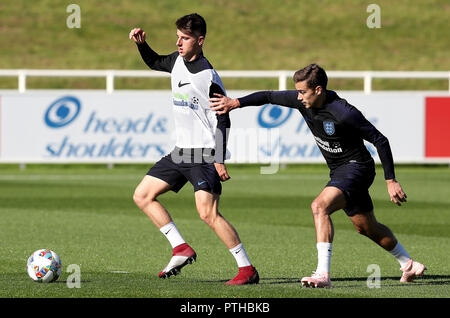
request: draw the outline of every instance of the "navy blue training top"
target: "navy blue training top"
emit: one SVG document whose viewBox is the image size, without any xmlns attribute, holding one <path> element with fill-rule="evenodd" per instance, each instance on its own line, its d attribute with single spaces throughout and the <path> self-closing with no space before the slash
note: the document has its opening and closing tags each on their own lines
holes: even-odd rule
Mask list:
<svg viewBox="0 0 450 318">
<path fill-rule="evenodd" d="M 351 162 L 365 162 L 373 160 L 363 141 L 363 139 L 373 144 L 376 148 L 384 170 L 384 176 L 386 180 L 395 178 L 393 158 L 388 139 L 377 130 L 362 114 L 358 109 L 351 105 L 344 99 L 340 98 L 334 91 L 327 90 L 325 103 L 319 108 L 306 108 L 298 98 L 298 92 L 295 90 L 287 90 L 285 91 L 261 91 L 239 98 L 238 97 L 241 107 L 263 105 L 268 103 L 297 109 L 303 116 L 314 137 L 317 144 L 327 163 L 328 167 L 332 170 L 344 164 Z"/>
</svg>

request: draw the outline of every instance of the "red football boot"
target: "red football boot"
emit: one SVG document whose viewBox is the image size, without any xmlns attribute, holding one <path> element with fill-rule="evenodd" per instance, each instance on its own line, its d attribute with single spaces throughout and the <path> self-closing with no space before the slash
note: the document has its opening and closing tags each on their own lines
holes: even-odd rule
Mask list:
<svg viewBox="0 0 450 318">
<path fill-rule="evenodd" d="M 235 277 L 231 280 L 225 283 L 225 285 L 236 285 L 253 284 L 257 284 L 259 281 L 259 275 L 256 269 L 251 264 L 250 266 L 240 267 L 237 276 Z"/>
<path fill-rule="evenodd" d="M 167 266 L 157 275 L 161 278 L 167 278 L 173 275 L 178 275 L 180 272 L 182 267 L 186 265 L 191 264 L 196 261 L 197 256 L 195 252 L 186 242 L 182 244 L 177 246 L 173 250 L 172 257 Z"/>
</svg>

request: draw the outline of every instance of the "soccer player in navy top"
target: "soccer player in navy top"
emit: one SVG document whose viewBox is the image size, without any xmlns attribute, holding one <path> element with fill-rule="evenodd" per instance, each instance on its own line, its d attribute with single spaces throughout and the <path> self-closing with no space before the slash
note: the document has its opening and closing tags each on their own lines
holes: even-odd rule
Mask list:
<svg viewBox="0 0 450 318">
<path fill-rule="evenodd" d="M 206 21 L 199 15 L 194 13 L 182 17 L 176 21 L 177 31 L 177 51 L 168 55 L 159 55 L 147 45 L 145 32 L 139 28 L 131 30 L 129 37 L 135 41 L 142 58 L 151 69 L 171 73 L 172 107 L 174 117 L 176 138 L 175 149 L 156 163 L 148 172 L 137 187 L 133 198 L 138 207 L 144 212 L 166 237 L 173 248 L 172 257 L 167 266 L 159 273 L 159 277 L 164 278 L 179 274 L 182 267 L 195 261 L 197 256 L 195 252 L 184 240 L 168 212 L 156 198 L 170 190 L 177 192 L 189 181 L 193 185 L 196 206 L 201 219 L 213 230 L 226 246 L 234 257 L 239 268 L 237 276 L 227 282 L 226 285 L 238 285 L 258 283 L 259 274 L 251 263 L 235 229 L 219 212 L 218 207 L 222 188 L 221 182 L 230 179 L 225 166 L 227 129 L 230 125 L 229 114 L 217 115 L 209 107 L 209 99 L 215 93 L 226 94 L 220 77 L 203 54 L 202 48 L 206 34 Z"/>
<path fill-rule="evenodd" d="M 375 177 L 375 166 L 374 161 L 364 144 L 365 140 L 375 145 L 384 170 L 384 176 L 391 201 L 399 205 L 406 200 L 406 194 L 395 178 L 393 158 L 388 139 L 382 134 L 364 117 L 360 111 L 332 91 L 327 89 L 328 78 L 325 71 L 316 64 L 312 64 L 294 73 L 295 90 L 279 91 L 261 91 L 237 99 L 233 99 L 219 94 L 210 99 L 210 108 L 220 114 L 224 114 L 235 108 L 256 105 L 273 104 L 297 109 L 303 116 L 314 137 L 316 142 L 330 169 L 330 180 L 322 191 L 313 201 L 311 206 L 316 232 L 316 243 L 318 254 L 318 265 L 312 276 L 302 278 L 301 282 L 303 286 L 317 288 L 331 287 L 330 272 L 330 262 L 334 230 L 330 215 L 337 210 L 343 209 L 349 217 L 358 232 L 368 237 L 393 255 L 400 264 L 402 273 L 401 282 L 411 282 L 417 276 L 422 275 L 426 267 L 412 259 L 395 237 L 389 228 L 377 221 L 374 214 L 372 201 L 368 191 Z"/>
</svg>

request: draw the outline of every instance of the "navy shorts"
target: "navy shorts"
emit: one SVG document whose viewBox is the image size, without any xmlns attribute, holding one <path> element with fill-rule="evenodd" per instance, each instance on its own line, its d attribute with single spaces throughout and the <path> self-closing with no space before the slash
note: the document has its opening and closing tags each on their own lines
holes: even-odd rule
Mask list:
<svg viewBox="0 0 450 318">
<path fill-rule="evenodd" d="M 346 207 L 343 209 L 348 216 L 352 216 L 358 213 L 366 213 L 373 210 L 373 203 L 368 190 L 372 183 L 375 177 L 375 165 L 373 160 L 361 163 L 362 162 L 352 162 L 338 167 L 330 171 L 330 177 L 331 179 L 326 186 L 331 186 L 339 188 L 344 194 L 346 198 Z"/>
<path fill-rule="evenodd" d="M 167 182 L 171 186 L 171 190 L 177 193 L 188 181 L 193 185 L 194 191 L 203 190 L 221 195 L 222 189 L 221 181 L 213 163 L 175 163 L 172 159 L 170 153 L 158 161 L 146 174 L 152 176 Z"/>
</svg>

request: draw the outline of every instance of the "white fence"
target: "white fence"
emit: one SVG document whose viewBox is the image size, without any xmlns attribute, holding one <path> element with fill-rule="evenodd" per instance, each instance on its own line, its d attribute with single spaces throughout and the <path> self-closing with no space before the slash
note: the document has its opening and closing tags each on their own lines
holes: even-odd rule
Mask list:
<svg viewBox="0 0 450 318">
<path fill-rule="evenodd" d="M 168 73 L 146 70 L 46 70 L 16 69 L 4 69 L 0 71 L 0 77 L 18 77 L 18 92 L 23 93 L 27 92 L 27 77 L 102 77 L 106 78 L 106 93 L 113 93 L 115 89 L 114 85 L 115 79 L 120 77 L 135 78 L 151 78 L 170 77 Z M 372 80 L 375 78 L 398 79 L 447 79 L 449 83 L 448 91 L 450 92 L 450 71 L 328 71 L 327 73 L 329 78 L 364 79 L 364 92 L 369 95 L 372 91 Z M 243 71 L 233 71 L 226 70 L 218 72 L 222 78 L 278 78 L 278 90 L 285 90 L 287 80 L 293 75 L 295 71 L 282 70 L 270 71 L 255 71 L 251 70 Z"/>
<path fill-rule="evenodd" d="M 105 163 L 109 164 L 153 162 L 170 151 L 174 143 L 171 107 L 171 90 L 143 90 L 139 92 L 115 89 L 115 78 L 170 77 L 168 73 L 145 70 L 11 70 L 0 70 L 0 77 L 18 77 L 18 90 L 0 90 L 0 163 Z M 450 71 L 434 72 L 335 71 L 328 71 L 329 78 L 363 79 L 365 89 L 360 92 L 339 92 L 341 96 L 362 110 L 366 117 L 372 122 L 389 138 L 396 162 L 409 163 L 450 163 L 450 132 L 444 129 L 450 121 Z M 231 114 L 233 125 L 230 136 L 229 148 L 232 154 L 230 162 L 235 163 L 292 163 L 308 163 L 325 162 L 300 113 L 274 105 L 264 105 L 263 107 L 245 108 L 239 112 Z M 93 77 L 106 79 L 105 90 L 47 90 L 27 89 L 27 80 L 31 77 Z M 373 91 L 372 82 L 373 78 L 400 79 L 443 79 L 449 82 L 449 90 L 434 92 L 428 91 Z M 219 71 L 221 78 L 278 78 L 278 89 L 284 90 L 294 71 L 281 70 L 277 71 Z M 251 92 L 228 90 L 232 96 L 242 96 Z M 376 150 L 368 144 L 369 152 L 378 161 Z M 280 133 L 268 138 L 269 131 Z"/>
</svg>

